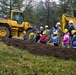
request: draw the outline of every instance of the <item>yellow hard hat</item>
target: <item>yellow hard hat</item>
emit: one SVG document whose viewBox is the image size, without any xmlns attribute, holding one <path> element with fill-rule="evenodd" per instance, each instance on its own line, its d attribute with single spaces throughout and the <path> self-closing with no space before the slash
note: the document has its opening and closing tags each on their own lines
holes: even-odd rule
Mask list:
<svg viewBox="0 0 76 75">
<path fill-rule="evenodd" d="M 46 31 L 44 31 L 43 34 L 46 34 Z"/>
<path fill-rule="evenodd" d="M 64 33 L 67 33 L 68 31 L 68 29 L 64 29 Z"/>
<path fill-rule="evenodd" d="M 58 32 L 54 32 L 54 35 L 58 34 L 56 33 Z"/>
<path fill-rule="evenodd" d="M 23 31 L 24 34 L 26 34 L 26 31 Z"/>
<path fill-rule="evenodd" d="M 34 33 L 29 34 L 32 35 L 34 35 Z"/>
<path fill-rule="evenodd" d="M 72 35 L 76 32 L 75 30 L 73 30 L 71 31 Z"/>
</svg>

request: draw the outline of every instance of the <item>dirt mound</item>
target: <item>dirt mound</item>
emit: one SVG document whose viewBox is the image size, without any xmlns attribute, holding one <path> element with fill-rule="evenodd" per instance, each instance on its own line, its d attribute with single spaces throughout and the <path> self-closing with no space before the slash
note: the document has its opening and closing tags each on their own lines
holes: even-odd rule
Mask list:
<svg viewBox="0 0 76 75">
<path fill-rule="evenodd" d="M 44 44 L 38 43 L 34 43 L 29 41 L 18 39 L 11 38 L 13 39 L 8 38 L 6 39 L 1 40 L 6 44 L 10 46 L 14 46 L 20 48 L 24 50 L 27 50 L 31 53 L 35 55 L 45 56 L 43 55 L 47 56 L 51 56 L 63 59 L 71 59 L 76 61 L 76 51 L 70 48 L 69 49 L 65 48 L 61 48 L 57 47 Z"/>
</svg>

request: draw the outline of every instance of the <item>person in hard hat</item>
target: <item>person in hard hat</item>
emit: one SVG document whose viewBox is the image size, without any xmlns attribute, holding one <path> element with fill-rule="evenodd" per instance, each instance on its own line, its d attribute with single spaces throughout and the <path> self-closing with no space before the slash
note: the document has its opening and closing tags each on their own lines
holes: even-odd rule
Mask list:
<svg viewBox="0 0 76 75">
<path fill-rule="evenodd" d="M 72 30 L 72 36 L 73 34 L 72 41 L 72 49 L 73 47 L 76 51 L 76 30 Z"/>
<path fill-rule="evenodd" d="M 23 35 L 24 33 L 23 39 L 26 40 L 27 40 L 26 30 L 25 32 L 24 30 Z"/>
<path fill-rule="evenodd" d="M 74 26 L 73 25 L 74 23 L 71 19 L 68 23 L 69 27 L 68 30 L 70 34 L 70 36 L 72 36 L 71 31 L 74 30 Z"/>
<path fill-rule="evenodd" d="M 46 43 L 47 39 L 46 40 L 47 35 L 46 37 L 46 31 L 43 31 L 43 33 L 40 40 L 41 43 Z"/>
<path fill-rule="evenodd" d="M 55 45 L 53 46 L 58 46 L 58 37 L 57 32 L 54 32 L 54 34 L 52 38 L 52 43 Z"/>
<path fill-rule="evenodd" d="M 36 36 L 36 41 L 37 43 L 40 39 L 40 31 L 37 31 Z"/>
<path fill-rule="evenodd" d="M 31 32 L 29 40 L 32 42 L 36 42 L 36 40 L 33 32 L 32 34 Z"/>
<path fill-rule="evenodd" d="M 40 41 L 40 39 L 42 35 L 43 31 L 43 27 L 41 26 L 40 25 L 40 30 L 37 31 L 36 36 L 36 42 L 39 43 Z"/>
<path fill-rule="evenodd" d="M 51 32 L 51 39 L 54 35 L 54 32 L 57 32 L 56 26 L 53 26 Z"/>
<path fill-rule="evenodd" d="M 40 34 L 44 33 L 43 32 L 43 28 L 44 27 L 40 26 Z"/>
<path fill-rule="evenodd" d="M 73 25 L 74 23 L 71 19 L 68 23 L 69 27 L 68 26 L 68 30 L 70 34 L 70 41 L 72 41 L 72 39 L 73 35 L 72 35 L 71 31 L 74 30 L 74 26 Z M 72 42 L 70 42 L 70 46 L 72 46 Z"/>
<path fill-rule="evenodd" d="M 58 21 L 56 25 L 57 27 L 57 32 L 59 39 L 58 40 L 59 46 L 61 46 L 61 42 L 63 33 L 61 27 L 61 23 L 59 22 Z"/>
<path fill-rule="evenodd" d="M 51 32 L 48 25 L 46 25 L 45 28 L 44 32 L 45 30 L 46 32 L 46 38 L 47 42 L 50 40 L 51 36 Z"/>
<path fill-rule="evenodd" d="M 70 32 L 69 34 L 68 29 L 64 29 L 64 33 L 63 37 L 62 42 L 66 48 L 69 48 L 70 40 Z"/>
</svg>

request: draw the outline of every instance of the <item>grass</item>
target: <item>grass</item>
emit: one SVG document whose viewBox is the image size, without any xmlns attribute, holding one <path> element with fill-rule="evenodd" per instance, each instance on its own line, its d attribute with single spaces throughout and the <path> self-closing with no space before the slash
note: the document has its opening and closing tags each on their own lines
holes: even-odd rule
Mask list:
<svg viewBox="0 0 76 75">
<path fill-rule="evenodd" d="M 4 43 L 0 42 L 0 75 L 76 75 L 76 61 L 70 60 L 64 60 L 56 58 L 49 56 L 51 57 L 43 56 L 35 56 L 26 51 L 26 50 L 24 51 L 20 49 L 10 46 L 5 45 Z"/>
</svg>

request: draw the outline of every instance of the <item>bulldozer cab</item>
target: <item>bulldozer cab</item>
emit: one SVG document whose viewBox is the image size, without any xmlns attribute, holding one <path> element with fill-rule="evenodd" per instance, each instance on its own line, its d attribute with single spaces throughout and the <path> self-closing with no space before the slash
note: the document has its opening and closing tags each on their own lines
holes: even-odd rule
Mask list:
<svg viewBox="0 0 76 75">
<path fill-rule="evenodd" d="M 11 10 L 11 17 L 10 15 L 11 19 L 11 26 L 16 27 L 24 27 L 24 16 L 22 11 L 15 10 Z"/>
<path fill-rule="evenodd" d="M 24 18 L 23 13 L 19 12 L 13 12 L 12 20 L 15 21 L 17 21 L 18 24 L 22 24 L 23 21 L 24 23 Z"/>
</svg>

